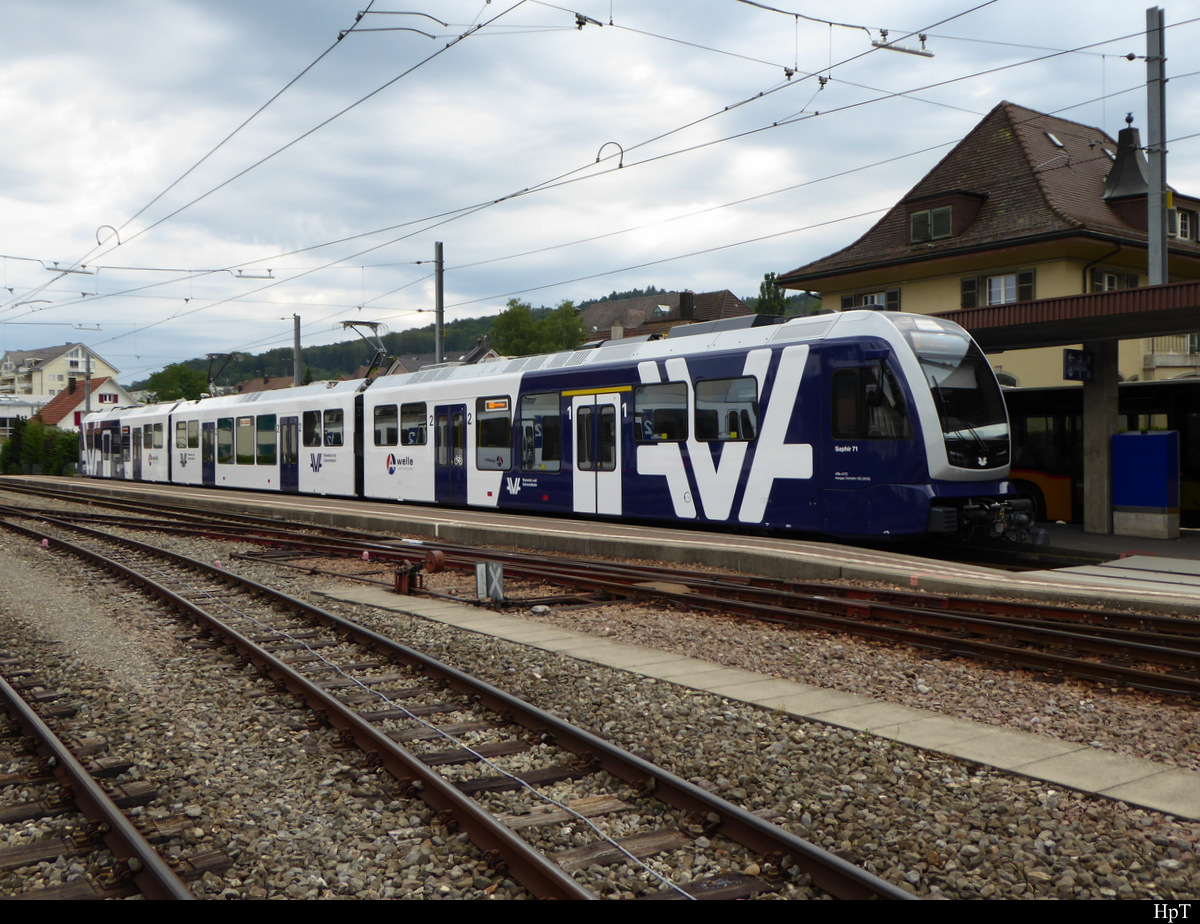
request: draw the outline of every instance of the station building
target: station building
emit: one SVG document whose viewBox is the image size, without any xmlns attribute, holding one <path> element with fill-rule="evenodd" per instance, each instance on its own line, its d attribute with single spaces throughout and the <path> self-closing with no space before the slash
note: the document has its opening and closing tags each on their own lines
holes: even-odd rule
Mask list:
<svg viewBox="0 0 1200 924">
<path fill-rule="evenodd" d="M 846 248 L 778 276 L 781 287 L 820 292 L 825 311 L 867 307 L 955 317 L 956 311 L 1143 287 L 1147 282 L 1147 167 L 1137 129 L 1127 125 L 1115 141 L 1102 130 L 1002 101 L 872 228 Z M 1200 373 L 1200 333 L 1185 333 L 1122 339 L 1118 349 L 1118 370 L 1124 380 L 1150 380 Z M 1200 199 L 1174 192 L 1169 215 L 1169 281 L 1200 280 Z M 1063 384 L 1061 347 L 996 352 L 989 357 L 1003 383 L 1025 385 Z"/>
</svg>

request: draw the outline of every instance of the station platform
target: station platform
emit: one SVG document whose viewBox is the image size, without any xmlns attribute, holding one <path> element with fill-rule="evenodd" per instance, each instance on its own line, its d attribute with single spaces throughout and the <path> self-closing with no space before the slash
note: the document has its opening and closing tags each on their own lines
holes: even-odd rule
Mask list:
<svg viewBox="0 0 1200 924">
<path fill-rule="evenodd" d="M 1099 593 L 1115 588 L 1124 593 L 1140 588 L 1157 593 L 1194 595 L 1200 602 L 1200 529 L 1184 529 L 1178 539 L 1169 540 L 1085 533 L 1081 526 L 1068 524 L 1042 524 L 1049 534 L 1049 545 L 1056 549 L 1108 556 L 1110 560 L 1102 564 L 1082 565 L 1057 569 L 1052 572 L 1027 572 L 1024 577 L 1032 579 L 1069 581 L 1084 586 L 1093 586 Z"/>
</svg>

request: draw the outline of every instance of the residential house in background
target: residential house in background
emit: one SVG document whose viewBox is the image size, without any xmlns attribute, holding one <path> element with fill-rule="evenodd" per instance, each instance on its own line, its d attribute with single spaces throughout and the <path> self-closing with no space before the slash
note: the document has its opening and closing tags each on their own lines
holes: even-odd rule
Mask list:
<svg viewBox="0 0 1200 924">
<path fill-rule="evenodd" d="M 88 371 L 88 359 L 90 355 L 90 372 L 93 377 L 115 377 L 120 371 L 81 343 L 68 343 L 62 345 L 30 350 L 8 350 L 0 359 L 0 395 L 42 395 L 53 397 L 67 389 L 72 381 L 81 384 Z"/>
<path fill-rule="evenodd" d="M 866 234 L 844 249 L 779 276 L 781 287 L 820 291 L 826 311 L 861 307 L 927 313 L 1140 286 L 1147 283 L 1147 169 L 1137 130 L 1127 124 L 1115 142 L 1101 130 L 1002 101 Z M 1119 367 L 1125 378 L 1157 379 L 1200 371 L 1200 336 L 1188 335 L 1121 342 Z M 1200 279 L 1200 199 L 1174 193 L 1169 216 L 1169 281 Z M 1003 382 L 1027 385 L 1062 383 L 1062 349 L 1049 348 L 994 354 L 990 357 Z"/>
<path fill-rule="evenodd" d="M 88 403 L 88 396 L 84 381 L 73 380 L 41 409 L 41 418 L 46 424 L 64 430 L 78 431 Z M 93 412 L 113 407 L 133 405 L 137 403 L 126 390 L 110 377 L 98 377 L 90 380 L 90 405 Z"/>
<path fill-rule="evenodd" d="M 667 333 L 674 326 L 702 321 L 711 321 L 754 314 L 743 301 L 727 289 L 714 292 L 696 293 L 688 291 L 659 294 L 590 304 L 579 311 L 589 340 L 609 339 Z"/>
<path fill-rule="evenodd" d="M 0 395 L 0 443 L 7 441 L 11 436 L 15 423 L 20 420 L 28 420 L 38 413 L 47 402 L 47 398 L 40 396 Z"/>
</svg>

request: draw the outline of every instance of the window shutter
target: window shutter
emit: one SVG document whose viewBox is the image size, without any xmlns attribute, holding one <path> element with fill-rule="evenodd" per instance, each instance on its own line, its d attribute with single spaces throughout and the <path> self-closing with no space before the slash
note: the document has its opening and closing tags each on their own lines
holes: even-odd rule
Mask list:
<svg viewBox="0 0 1200 924">
<path fill-rule="evenodd" d="M 930 240 L 931 231 L 930 226 L 930 212 L 926 209 L 925 211 L 915 212 L 911 215 L 910 222 L 911 242 L 916 243 Z"/>
<path fill-rule="evenodd" d="M 1090 272 L 1090 292 L 1095 293 L 1100 292 L 1104 290 L 1104 274 L 1102 270 L 1098 268 L 1093 268 Z"/>
<path fill-rule="evenodd" d="M 900 311 L 900 289 L 888 289 L 885 294 L 885 306 L 887 311 Z"/>
<path fill-rule="evenodd" d="M 1017 301 L 1020 302 L 1031 300 L 1035 298 L 1035 272 L 1033 269 L 1018 272 L 1017 277 Z"/>
<path fill-rule="evenodd" d="M 936 240 L 950 237 L 952 232 L 952 219 L 953 209 L 949 205 L 931 210 L 931 238 Z"/>
<path fill-rule="evenodd" d="M 979 281 L 977 277 L 966 277 L 961 280 L 961 308 L 973 308 L 977 306 L 978 302 L 978 295 Z"/>
<path fill-rule="evenodd" d="M 1134 273 L 1124 274 L 1123 281 L 1123 286 L 1126 288 L 1135 288 L 1139 287 L 1140 279 L 1138 274 Z"/>
<path fill-rule="evenodd" d="M 854 297 L 851 295 L 843 295 L 841 298 L 841 306 L 842 310 L 849 310 L 854 308 Z"/>
</svg>

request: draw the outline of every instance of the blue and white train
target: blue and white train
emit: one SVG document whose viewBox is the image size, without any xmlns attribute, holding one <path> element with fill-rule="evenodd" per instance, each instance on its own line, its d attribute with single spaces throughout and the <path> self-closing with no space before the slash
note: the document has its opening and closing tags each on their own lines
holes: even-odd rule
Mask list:
<svg viewBox="0 0 1200 924">
<path fill-rule="evenodd" d="M 573 351 L 473 365 L 449 365 L 363 382 L 320 383 L 292 389 L 105 410 L 84 419 L 83 472 L 94 477 L 643 520 L 668 521 L 864 538 L 948 534 L 1025 537 L 1031 525 L 1027 502 L 1017 500 L 1008 481 L 1010 446 L 1006 408 L 990 365 L 964 330 L 948 321 L 914 314 L 854 311 L 768 324 L 754 318 L 677 327 L 665 340 L 625 339 Z"/>
</svg>

